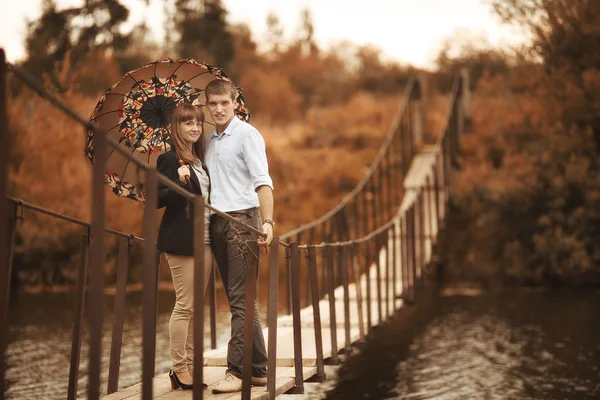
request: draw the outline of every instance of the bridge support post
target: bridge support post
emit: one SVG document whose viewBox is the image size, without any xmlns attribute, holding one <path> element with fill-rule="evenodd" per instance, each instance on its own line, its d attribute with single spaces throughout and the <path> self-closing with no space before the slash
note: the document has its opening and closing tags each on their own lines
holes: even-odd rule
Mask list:
<svg viewBox="0 0 600 400">
<path fill-rule="evenodd" d="M 277 341 L 277 315 L 279 272 L 279 245 L 280 241 L 279 237 L 274 237 L 271 246 L 271 252 L 269 258 L 269 269 L 268 304 L 267 320 L 268 328 L 268 353 L 267 384 L 267 390 L 269 394 L 269 398 L 275 398 L 276 394 L 276 371 Z"/>
<path fill-rule="evenodd" d="M 300 260 L 298 242 L 294 242 L 290 244 L 292 273 L 292 290 L 293 308 L 292 312 L 293 318 L 294 361 L 295 375 L 295 386 L 286 393 L 293 394 L 304 394 L 303 363 L 301 331 L 300 310 Z"/>
<path fill-rule="evenodd" d="M 310 280 L 310 287 L 312 299 L 313 320 L 315 335 L 316 359 L 317 375 L 311 379 L 314 382 L 323 382 L 326 378 L 324 368 L 322 335 L 318 288 L 317 263 L 316 250 L 314 246 L 309 246 L 307 250 L 307 255 L 308 273 Z"/>
<path fill-rule="evenodd" d="M 83 329 L 83 324 L 85 309 L 85 296 L 88 277 L 89 247 L 90 234 L 87 228 L 86 232 L 82 235 L 81 242 L 80 262 L 79 267 L 77 285 L 77 297 L 75 305 L 75 319 L 73 327 L 73 331 L 71 348 L 69 380 L 67 394 L 67 400 L 73 400 L 77 398 L 77 390 L 79 373 L 81 344 L 81 340 Z"/>
<path fill-rule="evenodd" d="M 351 248 L 352 270 L 355 283 L 356 291 L 356 299 L 358 316 L 359 334 L 359 340 L 364 342 L 365 336 L 363 307 L 362 283 L 361 281 L 360 266 L 359 256 L 360 254 L 360 244 L 354 244 Z"/>
<path fill-rule="evenodd" d="M 216 326 L 216 309 L 217 305 L 216 300 L 216 272 L 217 268 L 216 263 L 213 258 L 212 266 L 207 289 L 208 294 L 209 298 L 210 322 L 211 349 L 217 349 Z"/>
<path fill-rule="evenodd" d="M 205 248 L 204 225 L 205 203 L 202 196 L 197 196 L 194 200 L 192 205 L 194 208 L 194 231 L 199 233 L 194 235 L 194 261 L 193 308 L 194 327 L 193 331 L 194 355 L 194 365 L 193 380 L 196 382 L 202 382 L 204 369 L 204 330 L 205 320 L 204 309 L 205 303 L 204 299 L 206 284 L 204 271 L 206 270 L 205 259 Z M 243 378 L 246 378 L 247 382 L 243 380 L 243 384 L 249 384 L 249 378 L 246 374 L 247 362 L 247 344 L 246 340 L 253 341 L 247 337 L 247 322 L 250 317 L 248 315 L 248 310 L 253 310 L 252 304 L 256 295 L 256 284 L 252 285 L 256 281 L 257 261 L 253 254 L 248 255 L 249 260 L 248 264 L 246 281 L 246 312 L 244 330 Z M 202 386 L 196 385 L 193 391 L 193 400 L 202 400 L 204 395 Z M 251 243 L 249 247 L 258 253 L 258 246 Z M 251 329 L 250 337 L 253 333 Z"/>
<path fill-rule="evenodd" d="M 105 262 L 105 182 L 106 159 L 108 152 L 108 145 L 105 131 L 96 132 L 94 155 L 94 161 L 92 173 L 92 202 L 91 213 L 92 217 L 91 230 L 90 262 L 89 279 L 90 284 L 88 298 L 90 319 L 88 317 L 90 336 L 89 363 L 88 399 L 95 400 L 100 399 L 100 383 L 102 355 L 102 328 L 104 311 L 103 298 L 104 298 Z M 146 204 L 147 208 L 153 206 Z M 144 236 L 148 238 L 149 234 Z"/>
<path fill-rule="evenodd" d="M 471 104 L 470 81 L 470 76 L 468 68 L 464 67 L 460 70 L 461 80 L 461 105 L 463 117 L 463 124 L 461 133 L 470 133 L 471 129 L 471 112 L 470 108 Z"/>
<path fill-rule="evenodd" d="M 421 146 L 423 142 L 425 119 L 426 90 L 427 86 L 426 78 L 423 74 L 419 74 L 416 78 L 415 82 L 416 86 L 411 99 L 414 105 L 412 119 L 412 140 L 413 146 L 411 154 L 411 159 Z"/>
<path fill-rule="evenodd" d="M 337 341 L 337 325 L 336 316 L 335 301 L 334 264 L 335 255 L 333 249 L 334 249 L 331 245 L 327 245 L 323 250 L 323 256 L 327 258 L 326 263 L 326 269 L 329 306 L 329 313 L 330 317 L 329 319 L 331 343 L 331 357 L 326 360 L 327 365 L 339 365 L 341 362 L 337 353 L 338 348 Z"/>
<path fill-rule="evenodd" d="M 119 243 L 117 270 L 116 292 L 114 304 L 113 325 L 110 356 L 107 395 L 117 391 L 120 372 L 120 367 L 122 343 L 123 331 L 125 316 L 126 292 L 127 278 L 131 245 L 129 239 L 125 238 L 120 238 Z"/>
<path fill-rule="evenodd" d="M 243 340 L 244 340 L 243 349 L 242 384 L 241 400 L 251 400 L 251 387 L 254 331 L 254 313 L 257 289 L 258 261 L 257 256 L 260 250 L 256 241 L 248 242 L 248 248 L 244 250 L 247 263 L 247 267 L 245 279 L 246 292 L 245 295 L 245 310 Z M 294 319 L 294 340 L 296 335 L 296 324 Z M 202 380 L 202 375 L 199 375 L 198 380 Z"/>
<path fill-rule="evenodd" d="M 8 203 L 6 199 L 8 186 L 8 157 L 9 153 L 7 144 L 9 140 L 7 106 L 7 69 L 4 49 L 0 49 L 0 143 L 3 143 L 0 147 L 0 292 L 2 293 L 0 303 L 0 353 L 3 361 L 8 342 L 8 327 L 7 320 L 10 289 L 11 263 L 11 257 L 9 257 L 10 247 L 9 242 L 11 234 L 7 228 L 10 224 L 6 223 L 10 217 Z M 0 361 L 0 399 L 4 399 L 5 387 L 5 363 Z"/>
</svg>

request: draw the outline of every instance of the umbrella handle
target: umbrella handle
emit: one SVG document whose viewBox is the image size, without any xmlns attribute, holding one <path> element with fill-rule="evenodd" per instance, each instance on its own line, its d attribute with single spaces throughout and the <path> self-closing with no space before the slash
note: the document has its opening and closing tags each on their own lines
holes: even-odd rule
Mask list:
<svg viewBox="0 0 600 400">
<path fill-rule="evenodd" d="M 186 185 L 190 185 L 190 177 L 188 176 L 185 177 Z M 179 162 L 180 166 L 184 166 L 185 164 L 183 160 L 181 159 L 179 159 Z"/>
</svg>

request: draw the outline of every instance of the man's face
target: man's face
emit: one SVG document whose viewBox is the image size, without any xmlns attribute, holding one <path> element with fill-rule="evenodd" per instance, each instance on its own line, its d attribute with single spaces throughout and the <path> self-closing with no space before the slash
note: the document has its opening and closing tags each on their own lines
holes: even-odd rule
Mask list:
<svg viewBox="0 0 600 400">
<path fill-rule="evenodd" d="M 217 126 L 222 126 L 226 125 L 230 122 L 234 115 L 234 104 L 230 96 L 226 94 L 220 95 L 213 94 L 209 96 L 209 98 L 207 101 L 207 107 L 212 118 Z"/>
</svg>

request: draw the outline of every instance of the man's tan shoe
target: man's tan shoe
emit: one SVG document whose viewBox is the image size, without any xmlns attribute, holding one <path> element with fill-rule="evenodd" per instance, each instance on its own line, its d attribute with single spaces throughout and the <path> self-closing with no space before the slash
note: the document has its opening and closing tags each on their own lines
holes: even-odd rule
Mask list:
<svg viewBox="0 0 600 400">
<path fill-rule="evenodd" d="M 230 373 L 226 373 L 225 379 L 221 381 L 212 389 L 212 393 L 216 394 L 225 393 L 231 393 L 241 391 L 242 387 L 242 380 Z"/>
<path fill-rule="evenodd" d="M 267 377 L 252 377 L 251 380 L 251 384 L 255 386 L 266 386 L 267 384 Z"/>
</svg>

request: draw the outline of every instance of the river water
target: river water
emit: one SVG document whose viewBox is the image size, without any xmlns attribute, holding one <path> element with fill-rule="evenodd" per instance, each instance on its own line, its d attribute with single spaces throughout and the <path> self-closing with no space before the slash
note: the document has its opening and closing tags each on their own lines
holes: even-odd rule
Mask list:
<svg viewBox="0 0 600 400">
<path fill-rule="evenodd" d="M 337 385 L 330 391 L 320 395 L 329 399 L 545 399 L 600 399 L 600 292 L 570 292 L 532 293 L 515 291 L 498 294 L 440 297 L 414 307 L 411 318 L 407 317 L 409 309 L 400 310 L 386 326 L 379 328 L 371 335 L 362 352 L 349 358 L 340 369 Z M 10 321 L 10 338 L 7 361 L 8 399 L 64 399 L 67 391 L 73 316 L 74 293 L 66 294 L 22 294 L 11 298 Z M 141 381 L 141 292 L 128 293 L 121 364 L 120 387 L 126 387 Z M 168 344 L 168 321 L 174 300 L 173 292 L 161 291 L 159 295 L 156 365 L 156 373 L 166 373 L 170 367 Z M 102 390 L 106 390 L 113 296 L 106 296 Z M 225 345 L 229 336 L 229 315 L 224 297 L 219 297 L 217 319 L 217 345 Z M 83 339 L 79 387 L 79 397 L 85 399 L 87 380 L 88 339 L 86 334 Z M 205 346 L 209 347 L 209 331 L 205 329 Z"/>
<path fill-rule="evenodd" d="M 401 315 L 373 333 L 362 352 L 349 358 L 340 369 L 337 385 L 322 397 L 333 399 L 541 399 L 600 399 L 600 292 L 532 292 L 514 291 L 499 294 L 441 297 L 417 311 L 418 316 L 409 320 Z"/>
<path fill-rule="evenodd" d="M 75 297 L 74 293 L 54 293 L 50 294 L 18 294 L 11 297 L 9 316 L 9 342 L 7 354 L 7 379 L 8 383 L 7 398 L 12 399 L 64 399 L 67 394 Z M 119 383 L 121 389 L 141 381 L 142 327 L 142 303 L 140 291 L 127 294 L 127 299 Z M 157 340 L 156 349 L 156 374 L 167 372 L 170 367 L 168 324 L 170 314 L 174 304 L 174 293 L 170 291 L 160 291 L 158 298 Z M 108 374 L 114 296 L 106 295 L 105 300 L 104 317 L 102 381 L 101 393 L 106 393 Z M 225 345 L 229 337 L 229 313 L 225 297 L 222 295 L 217 298 L 217 346 Z M 87 381 L 89 342 L 86 322 L 82 345 L 78 398 L 86 398 Z M 210 347 L 210 334 L 208 326 L 208 306 L 206 310 L 205 349 Z"/>
</svg>

